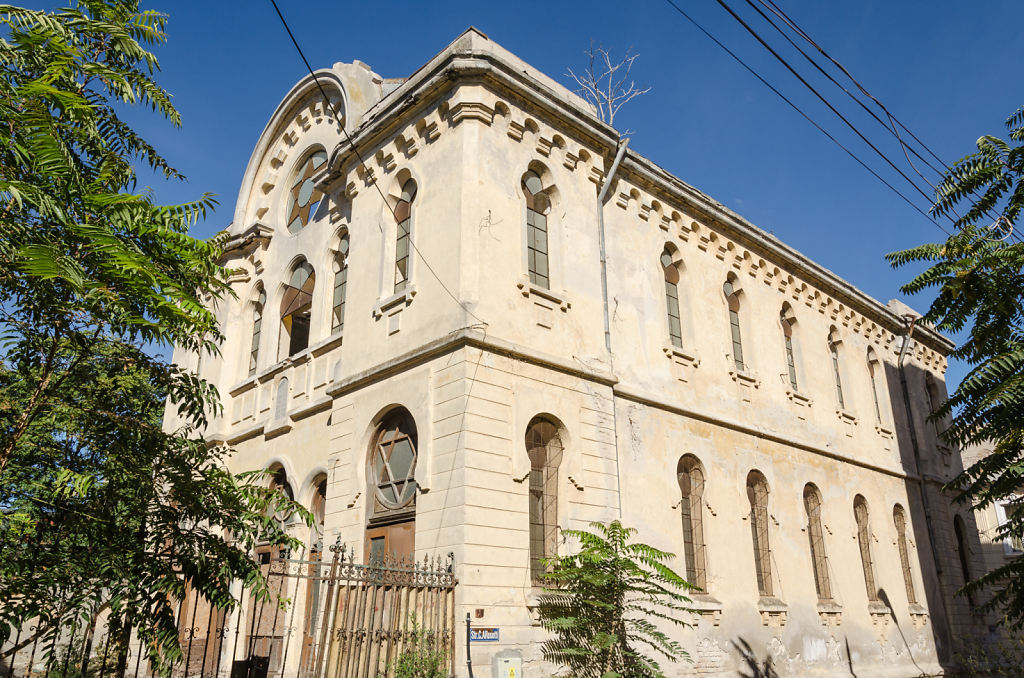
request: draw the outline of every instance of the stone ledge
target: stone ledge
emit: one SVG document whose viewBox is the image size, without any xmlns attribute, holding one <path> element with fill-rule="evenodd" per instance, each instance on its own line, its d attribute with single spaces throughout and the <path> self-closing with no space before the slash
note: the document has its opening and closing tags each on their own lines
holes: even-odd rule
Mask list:
<svg viewBox="0 0 1024 678">
<path fill-rule="evenodd" d="M 516 286 L 524 297 L 536 296 L 540 297 L 557 305 L 561 311 L 566 312 L 571 306 L 571 302 L 568 301 L 567 295 L 564 291 L 560 293 L 539 286 L 529 280 L 528 276 L 523 275 L 516 283 Z"/>
<path fill-rule="evenodd" d="M 388 297 L 382 299 L 378 299 L 372 310 L 373 318 L 380 319 L 387 311 L 400 306 L 403 308 L 411 304 L 417 292 L 416 285 L 410 284 L 403 290 Z"/>
</svg>

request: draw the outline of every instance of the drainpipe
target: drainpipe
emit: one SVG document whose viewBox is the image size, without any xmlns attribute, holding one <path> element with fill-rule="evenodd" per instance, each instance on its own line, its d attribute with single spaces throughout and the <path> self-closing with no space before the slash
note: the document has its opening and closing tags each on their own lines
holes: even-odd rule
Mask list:
<svg viewBox="0 0 1024 678">
<path fill-rule="evenodd" d="M 611 344 L 606 245 L 603 203 L 609 189 L 629 143 L 629 138 L 624 138 L 617 145 L 617 152 L 610 169 L 605 178 L 597 196 L 598 232 L 599 237 L 600 267 L 602 291 L 605 346 L 609 356 L 609 369 L 614 375 L 614 367 Z M 612 401 L 613 434 L 615 442 L 615 456 L 617 481 L 618 519 L 622 520 L 622 499 L 621 476 L 619 462 L 619 453 L 616 406 L 613 394 Z"/>
<path fill-rule="evenodd" d="M 939 598 L 942 605 L 944 625 L 951 651 L 953 640 L 948 608 L 942 583 L 943 577 L 943 570 L 937 549 L 928 496 L 926 491 L 924 474 L 922 468 L 920 449 L 911 407 L 911 403 L 904 362 L 909 346 L 916 321 L 916 316 L 906 315 L 903 320 L 907 323 L 898 359 L 898 368 L 904 405 L 906 413 L 916 471 L 927 533 L 939 588 Z"/>
<path fill-rule="evenodd" d="M 628 137 L 619 143 L 616 156 L 610 169 L 605 178 L 597 197 L 597 203 L 599 234 L 600 260 L 604 321 L 604 330 L 606 350 L 611 354 L 611 344 L 609 306 L 606 257 L 606 246 L 603 204 L 605 197 L 628 146 L 629 140 Z"/>
</svg>

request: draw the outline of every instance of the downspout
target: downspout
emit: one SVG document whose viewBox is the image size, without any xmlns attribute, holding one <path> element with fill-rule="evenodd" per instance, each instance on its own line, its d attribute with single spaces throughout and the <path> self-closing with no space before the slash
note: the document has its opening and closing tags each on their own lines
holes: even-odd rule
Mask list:
<svg viewBox="0 0 1024 678">
<path fill-rule="evenodd" d="M 903 317 L 907 324 L 898 359 L 898 368 L 904 405 L 906 413 L 919 489 L 930 548 L 936 574 L 943 614 L 943 620 L 951 652 L 953 641 L 952 630 L 950 625 L 949 612 L 943 587 L 943 570 L 937 549 L 928 496 L 926 491 L 924 474 L 922 470 L 920 449 L 915 426 L 904 362 L 916 320 L 916 316 L 908 315 Z"/>
<path fill-rule="evenodd" d="M 597 203 L 600 267 L 602 291 L 605 346 L 609 357 L 609 371 L 614 374 L 614 366 L 611 343 L 606 244 L 603 203 L 609 189 L 629 143 L 629 138 L 624 138 L 617 145 L 617 152 L 610 169 L 605 177 L 597 196 Z M 616 406 L 613 393 L 612 405 L 613 437 L 615 441 L 615 456 L 617 483 L 618 519 L 622 520 L 622 498 L 621 477 L 619 458 Z"/>
</svg>

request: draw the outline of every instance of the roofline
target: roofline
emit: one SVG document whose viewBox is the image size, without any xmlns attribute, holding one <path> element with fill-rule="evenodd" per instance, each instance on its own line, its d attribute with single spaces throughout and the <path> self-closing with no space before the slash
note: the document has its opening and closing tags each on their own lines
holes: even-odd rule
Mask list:
<svg viewBox="0 0 1024 678">
<path fill-rule="evenodd" d="M 512 60 L 521 61 L 516 56 L 471 27 L 415 72 L 401 85 L 368 110 L 359 126 L 351 135 L 351 140 L 366 158 L 365 150 L 380 143 L 407 118 L 431 105 L 458 80 L 470 80 L 508 91 L 521 97 L 543 101 L 543 111 L 531 111 L 538 118 L 553 118 L 579 136 L 586 143 L 605 151 L 605 158 L 613 156 L 620 138 L 617 130 L 598 118 L 593 107 L 532 66 L 522 69 Z M 850 305 L 898 336 L 905 332 L 906 324 L 900 315 L 828 269 L 772 236 L 729 208 L 633 150 L 629 148 L 619 172 L 660 191 L 670 198 L 703 212 L 731 237 L 788 265 L 821 290 Z M 955 343 L 929 326 L 915 325 L 914 336 L 944 356 L 955 348 Z M 348 142 L 340 142 L 332 156 L 332 175 L 353 159 Z M 489 49 L 476 47 L 484 41 Z"/>
</svg>

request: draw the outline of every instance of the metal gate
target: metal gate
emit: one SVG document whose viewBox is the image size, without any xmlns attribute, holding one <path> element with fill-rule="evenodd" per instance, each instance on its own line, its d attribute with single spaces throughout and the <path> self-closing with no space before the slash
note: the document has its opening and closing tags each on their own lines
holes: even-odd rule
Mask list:
<svg viewBox="0 0 1024 678">
<path fill-rule="evenodd" d="M 322 560 L 318 549 L 295 560 L 287 552 L 266 550 L 256 554 L 273 595 L 270 600 L 259 601 L 248 595 L 232 612 L 218 610 L 194 593 L 179 601 L 177 617 L 183 656 L 170 673 L 175 678 L 392 678 L 404 654 L 429 652 L 442 660 L 447 674 L 454 674 L 454 556 L 449 553 L 446 559 L 426 557 L 419 562 L 392 556 L 365 564 L 355 563 L 354 552 L 336 544 L 330 547 L 331 560 Z M 55 642 L 25 642 L 36 629 L 31 623 L 0 649 L 0 678 L 29 678 L 43 674 L 49 678 L 145 678 L 154 675 L 134 634 L 113 627 L 105 611 L 99 612 L 88 625 L 66 629 Z"/>
</svg>

